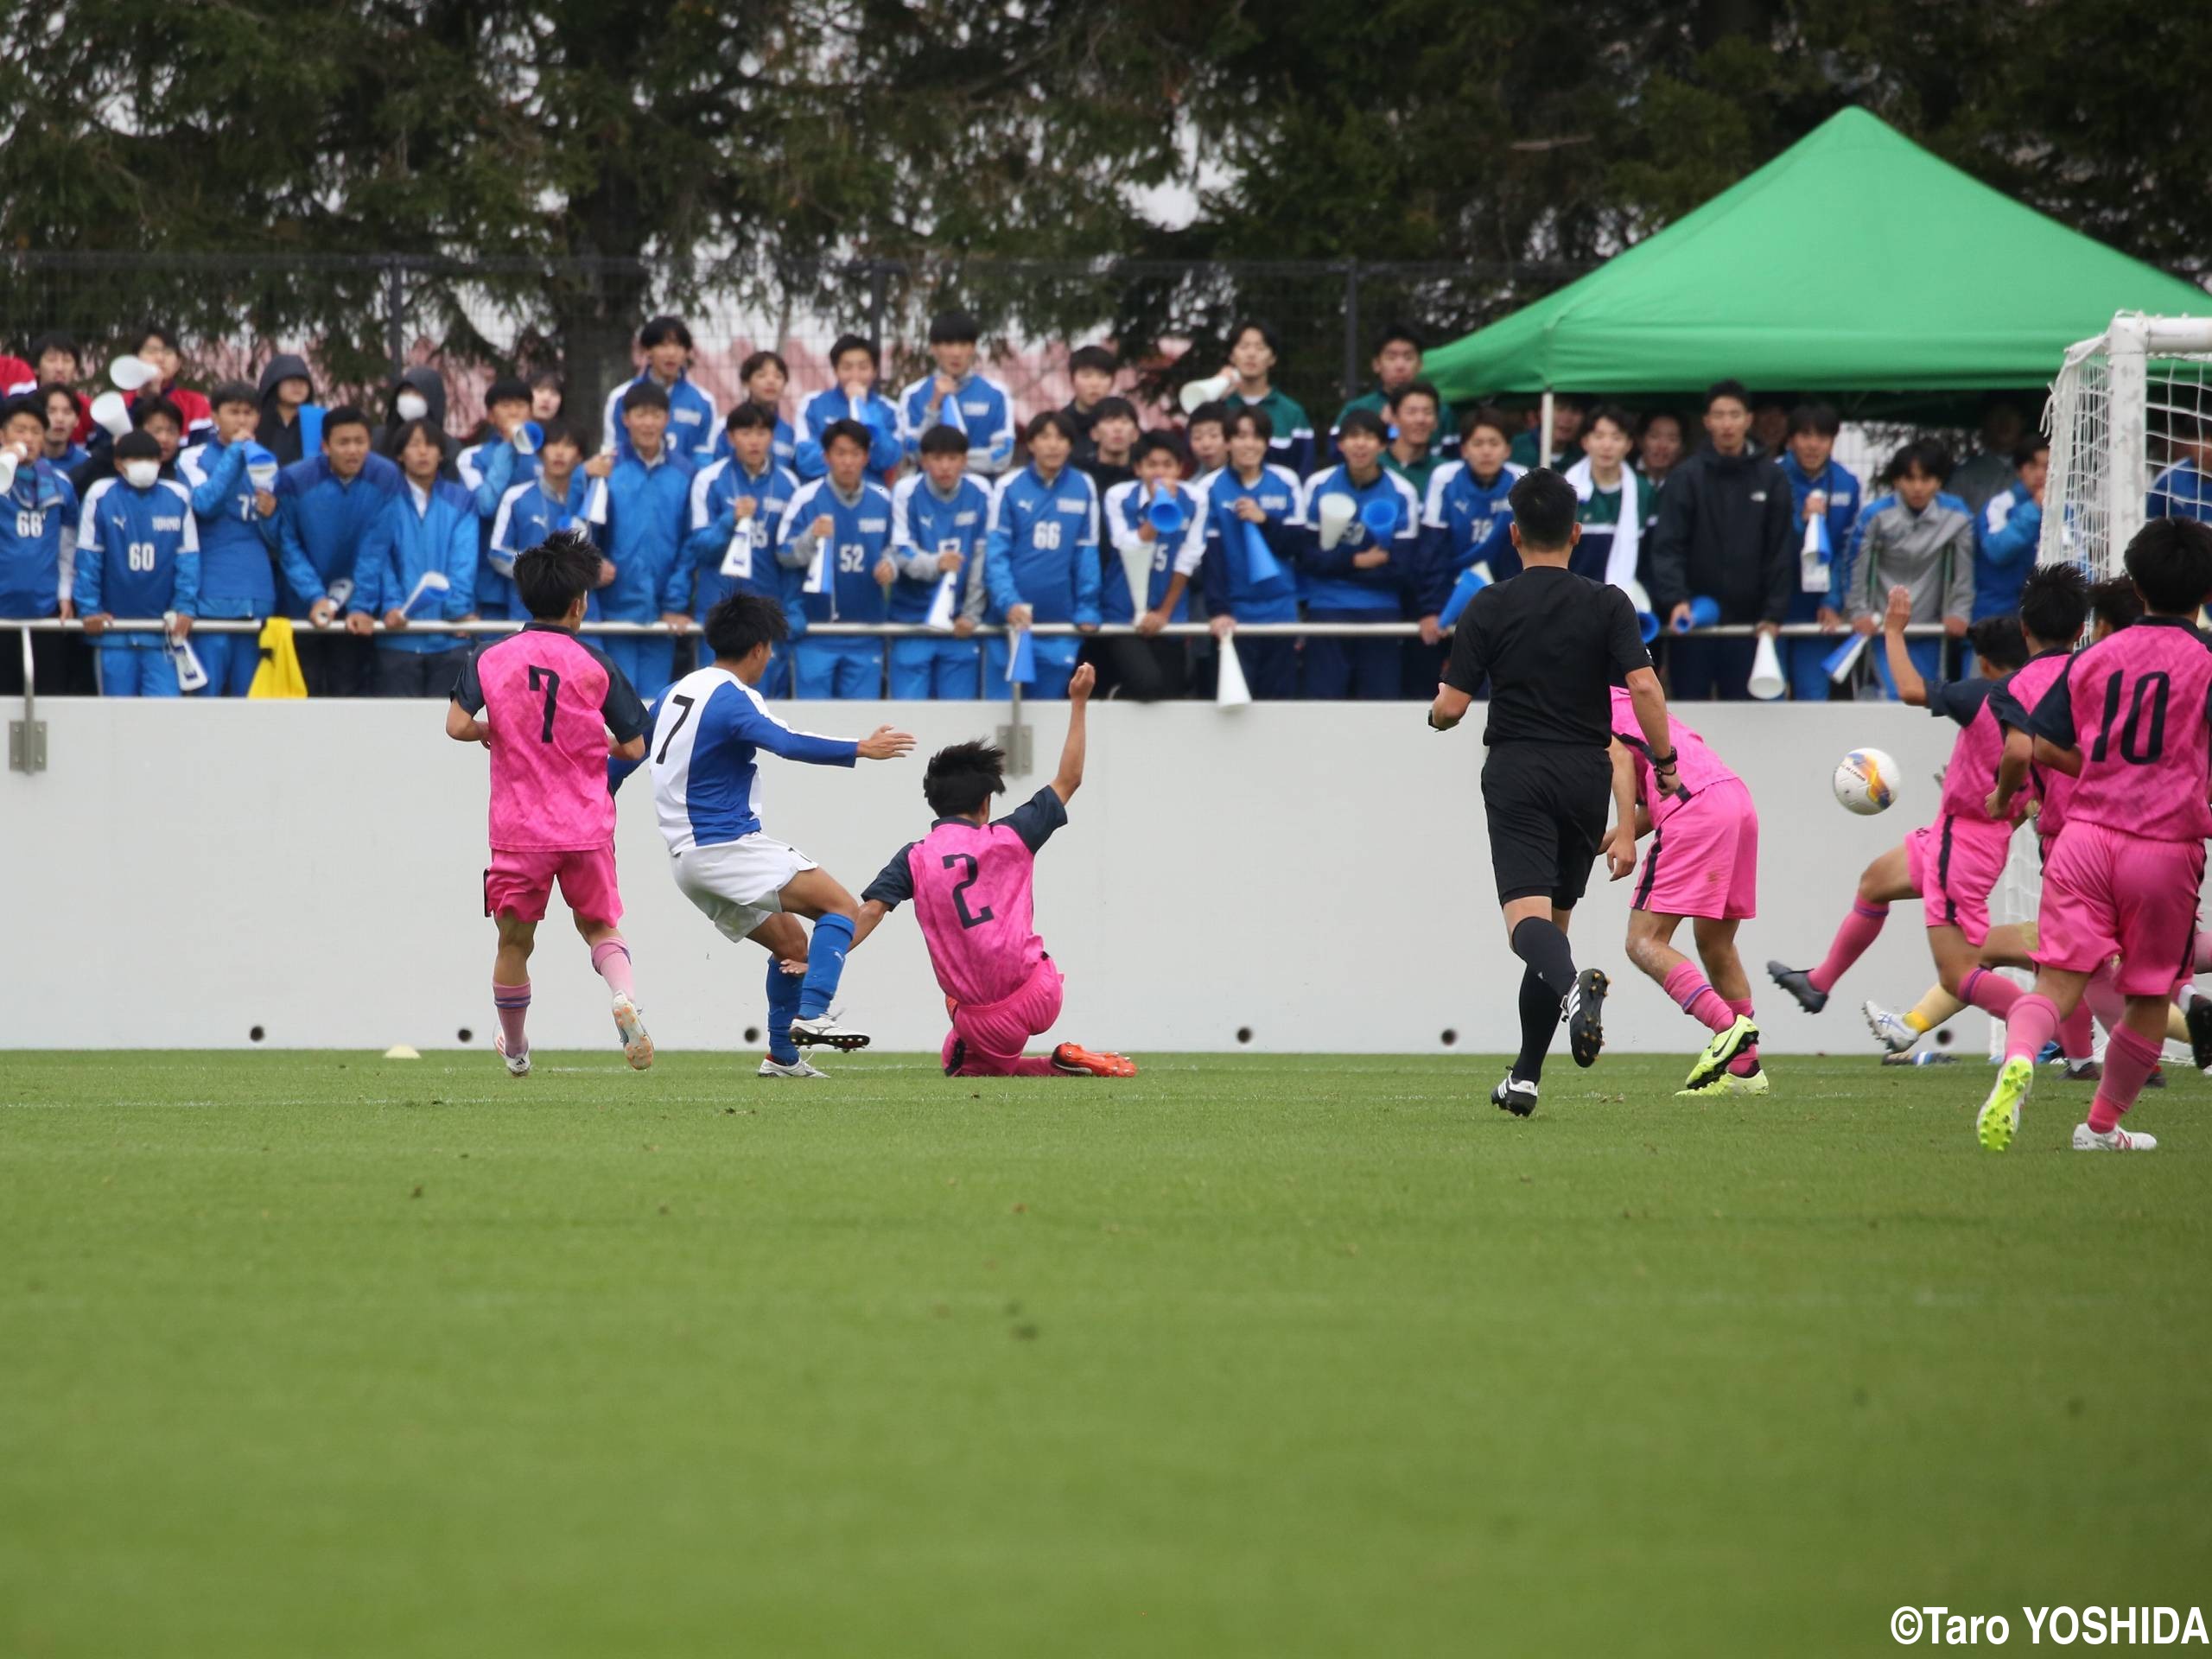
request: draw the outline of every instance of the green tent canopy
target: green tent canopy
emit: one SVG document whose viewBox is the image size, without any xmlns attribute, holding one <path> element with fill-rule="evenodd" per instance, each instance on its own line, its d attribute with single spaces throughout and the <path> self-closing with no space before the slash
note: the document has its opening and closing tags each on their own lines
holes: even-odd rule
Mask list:
<svg viewBox="0 0 2212 1659">
<path fill-rule="evenodd" d="M 2051 379 L 2068 345 L 2101 333 L 2117 310 L 2202 315 L 2212 308 L 2204 291 L 2107 247 L 1968 177 L 1859 109 L 1847 109 L 1729 189 L 1567 287 L 1427 356 L 1425 370 L 1448 401 L 1550 390 L 1590 393 L 1696 392 L 1723 376 L 1794 391 L 1919 393 L 2034 387 Z"/>
</svg>

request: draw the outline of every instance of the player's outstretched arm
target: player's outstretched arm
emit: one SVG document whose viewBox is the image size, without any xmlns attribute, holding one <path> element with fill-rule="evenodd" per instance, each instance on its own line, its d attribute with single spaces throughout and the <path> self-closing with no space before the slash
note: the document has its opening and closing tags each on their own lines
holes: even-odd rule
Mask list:
<svg viewBox="0 0 2212 1659">
<path fill-rule="evenodd" d="M 903 733 L 887 724 L 880 727 L 866 739 L 859 740 L 855 747 L 858 758 L 870 760 L 887 760 L 903 756 L 913 749 L 916 741 L 912 734 Z"/>
<path fill-rule="evenodd" d="M 1051 785 L 1064 804 L 1078 791 L 1084 779 L 1087 746 L 1087 705 L 1096 678 L 1091 664 L 1079 664 L 1070 681 L 1068 690 L 1070 706 L 1069 725 L 1058 767 Z"/>
<path fill-rule="evenodd" d="M 1928 697 L 1926 683 L 1911 659 L 1904 631 L 1911 620 L 1911 595 L 1907 588 L 1898 586 L 1890 588 L 1884 620 L 1884 642 L 1888 666 L 1900 701 L 1912 706 L 1926 706 Z"/>
<path fill-rule="evenodd" d="M 853 938 L 848 950 L 857 949 L 872 933 L 879 924 L 890 914 L 890 908 L 880 900 L 868 899 L 861 905 L 855 918 Z"/>
</svg>

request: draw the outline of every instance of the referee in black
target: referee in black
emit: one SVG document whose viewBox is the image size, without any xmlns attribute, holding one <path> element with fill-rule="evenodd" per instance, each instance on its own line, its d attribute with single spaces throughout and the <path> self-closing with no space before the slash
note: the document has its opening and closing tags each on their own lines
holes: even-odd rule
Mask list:
<svg viewBox="0 0 2212 1659">
<path fill-rule="evenodd" d="M 1510 536 L 1524 568 L 1518 575 L 1480 590 L 1458 621 L 1445 677 L 1427 716 L 1432 728 L 1446 732 L 1459 723 L 1487 676 L 1491 688 L 1482 785 L 1497 893 L 1512 950 L 1526 965 L 1519 996 L 1522 1046 L 1508 1076 L 1491 1093 L 1494 1104 L 1522 1117 L 1535 1109 L 1542 1065 L 1555 1027 L 1565 1021 L 1576 1064 L 1591 1066 L 1603 1046 L 1602 1006 L 1610 982 L 1594 968 L 1578 976 L 1565 930 L 1601 849 L 1616 881 L 1630 874 L 1636 859 L 1633 799 L 1618 799 L 1610 762 L 1611 685 L 1624 682 L 1630 691 L 1662 790 L 1676 786 L 1664 695 L 1641 639 L 1632 605 L 1623 590 L 1569 572 L 1568 559 L 1580 534 L 1575 489 L 1556 471 L 1532 469 L 1512 486 Z M 1618 822 L 1607 836 L 1607 799 L 1613 798 Z"/>
</svg>

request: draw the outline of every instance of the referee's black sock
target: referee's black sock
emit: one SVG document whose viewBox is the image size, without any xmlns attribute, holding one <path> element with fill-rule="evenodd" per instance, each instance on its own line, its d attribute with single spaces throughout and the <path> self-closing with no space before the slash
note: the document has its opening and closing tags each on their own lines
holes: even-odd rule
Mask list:
<svg viewBox="0 0 2212 1659">
<path fill-rule="evenodd" d="M 1562 1004 L 1575 985 L 1576 970 L 1567 934 L 1548 918 L 1529 917 L 1516 925 L 1510 938 L 1510 948 L 1553 994 L 1554 1022 L 1559 1015 L 1558 1004 Z"/>
<path fill-rule="evenodd" d="M 1518 1005 L 1522 1033 L 1522 1049 L 1512 1067 L 1511 1075 L 1519 1081 L 1540 1082 L 1547 1051 L 1560 1022 L 1560 1001 L 1532 968 L 1526 969 L 1519 988 Z"/>
</svg>

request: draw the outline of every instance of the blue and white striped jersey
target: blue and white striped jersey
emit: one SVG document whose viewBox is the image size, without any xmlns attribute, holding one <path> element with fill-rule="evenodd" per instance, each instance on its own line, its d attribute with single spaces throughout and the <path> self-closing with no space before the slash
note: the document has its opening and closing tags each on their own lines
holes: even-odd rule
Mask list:
<svg viewBox="0 0 2212 1659">
<path fill-rule="evenodd" d="M 758 692 L 726 669 L 710 664 L 679 679 L 659 700 L 648 743 L 658 819 L 672 855 L 699 847 L 733 842 L 761 830 L 758 756 L 763 751 L 803 763 L 852 766 L 857 757 L 856 742 L 793 731 L 771 713 Z"/>
</svg>

